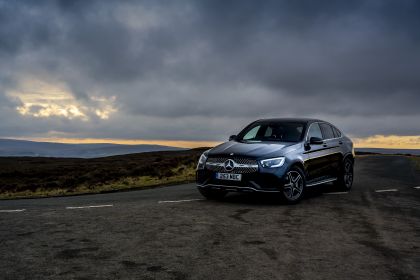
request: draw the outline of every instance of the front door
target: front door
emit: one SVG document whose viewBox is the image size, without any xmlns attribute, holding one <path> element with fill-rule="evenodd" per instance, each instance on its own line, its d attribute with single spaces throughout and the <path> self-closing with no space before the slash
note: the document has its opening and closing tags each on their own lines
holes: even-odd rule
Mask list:
<svg viewBox="0 0 420 280">
<path fill-rule="evenodd" d="M 308 174 L 308 180 L 312 180 L 324 177 L 329 175 L 331 168 L 330 148 L 326 141 L 320 144 L 310 144 L 309 142 L 311 137 L 316 137 L 324 140 L 320 125 L 317 123 L 312 123 L 309 128 L 307 135 L 306 142 L 307 142 L 304 154 L 306 155 L 305 164 L 305 168 Z"/>
</svg>

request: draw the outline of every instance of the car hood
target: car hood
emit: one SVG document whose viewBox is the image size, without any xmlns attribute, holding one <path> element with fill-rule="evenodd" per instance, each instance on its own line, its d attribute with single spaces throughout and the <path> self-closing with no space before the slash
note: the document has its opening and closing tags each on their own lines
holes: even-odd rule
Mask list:
<svg viewBox="0 0 420 280">
<path fill-rule="evenodd" d="M 213 148 L 209 152 L 209 156 L 231 156 L 232 154 L 235 156 L 243 156 L 255 158 L 261 158 L 271 156 L 281 156 L 290 151 L 293 147 L 297 145 L 296 143 L 282 142 L 267 142 L 263 143 L 247 142 L 242 142 L 230 141 L 219 145 Z"/>
</svg>

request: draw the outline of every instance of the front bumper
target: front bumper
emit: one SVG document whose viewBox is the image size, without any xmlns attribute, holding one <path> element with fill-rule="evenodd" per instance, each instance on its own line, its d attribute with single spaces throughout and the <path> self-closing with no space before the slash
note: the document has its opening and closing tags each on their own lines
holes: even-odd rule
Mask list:
<svg viewBox="0 0 420 280">
<path fill-rule="evenodd" d="M 212 189 L 229 191 L 240 192 L 252 192 L 271 193 L 275 193 L 282 192 L 286 180 L 285 176 L 285 172 L 281 169 L 276 172 L 258 172 L 246 174 L 242 174 L 242 181 L 234 181 L 222 180 L 216 179 L 216 172 L 205 169 L 202 170 L 197 170 L 196 175 L 196 182 L 198 188 Z"/>
<path fill-rule="evenodd" d="M 251 187 L 232 186 L 224 185 L 219 185 L 211 184 L 201 185 L 197 184 L 197 187 L 203 189 L 209 189 L 226 191 L 231 192 L 252 192 L 271 193 L 278 193 L 282 191 L 279 189 L 268 190 L 264 189 L 259 189 Z"/>
</svg>

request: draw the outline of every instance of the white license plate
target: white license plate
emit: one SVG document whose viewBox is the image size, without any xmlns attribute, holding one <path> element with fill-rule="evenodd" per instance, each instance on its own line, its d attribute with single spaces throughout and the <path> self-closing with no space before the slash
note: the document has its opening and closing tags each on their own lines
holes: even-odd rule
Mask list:
<svg viewBox="0 0 420 280">
<path fill-rule="evenodd" d="M 241 181 L 242 174 L 225 173 L 216 173 L 216 178 L 222 180 Z"/>
</svg>

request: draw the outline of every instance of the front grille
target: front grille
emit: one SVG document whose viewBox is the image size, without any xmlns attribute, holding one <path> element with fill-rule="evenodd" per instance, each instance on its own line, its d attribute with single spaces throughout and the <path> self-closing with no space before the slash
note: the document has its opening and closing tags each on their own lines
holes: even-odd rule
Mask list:
<svg viewBox="0 0 420 280">
<path fill-rule="evenodd" d="M 213 158 L 208 158 L 206 162 L 206 168 L 209 170 L 216 172 L 227 172 L 244 174 L 247 173 L 253 173 L 258 171 L 258 165 L 257 161 L 253 159 L 243 158 L 238 158 L 217 157 Z M 233 170 L 230 171 L 226 171 L 224 166 L 225 162 L 230 159 L 234 161 L 234 166 Z"/>
</svg>

